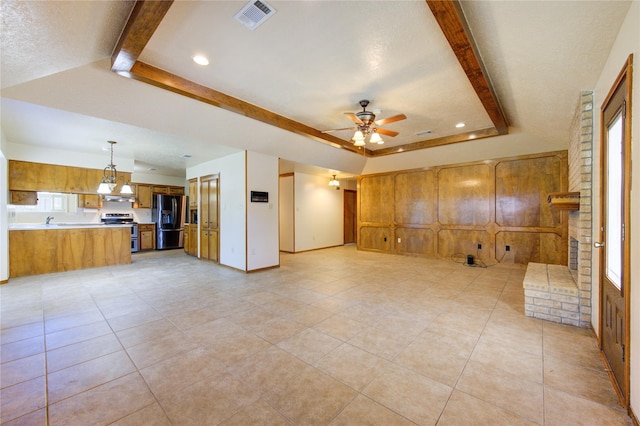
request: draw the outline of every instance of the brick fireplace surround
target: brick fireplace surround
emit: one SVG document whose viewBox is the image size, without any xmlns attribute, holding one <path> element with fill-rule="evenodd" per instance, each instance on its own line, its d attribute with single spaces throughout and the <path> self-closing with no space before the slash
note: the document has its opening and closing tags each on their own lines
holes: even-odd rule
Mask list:
<svg viewBox="0 0 640 426">
<path fill-rule="evenodd" d="M 571 138 L 568 151 L 569 192 L 580 192 L 580 209 L 568 212 L 569 250 L 568 256 L 569 266 L 529 263 L 523 284 L 525 291 L 525 315 L 580 327 L 591 327 L 592 306 L 591 301 L 593 286 L 591 275 L 592 269 L 592 198 L 593 122 L 593 91 L 583 91 L 572 124 Z"/>
</svg>

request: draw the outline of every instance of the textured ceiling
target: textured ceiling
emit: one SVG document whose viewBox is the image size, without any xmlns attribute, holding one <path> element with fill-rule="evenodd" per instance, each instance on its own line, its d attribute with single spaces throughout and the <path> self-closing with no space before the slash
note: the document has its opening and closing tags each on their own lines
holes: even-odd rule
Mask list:
<svg viewBox="0 0 640 426">
<path fill-rule="evenodd" d="M 383 148 L 458 133 L 453 125 L 462 120 L 469 131 L 492 126 L 425 1 L 268 1 L 278 12 L 253 32 L 232 18 L 245 3 L 236 1 L 175 2 L 140 56 L 140 60 L 320 130 L 348 127 L 352 124 L 343 113 L 359 111 L 358 100 L 368 98 L 379 119 L 404 112 L 408 119 L 383 126 L 401 133 L 395 138 L 387 138 Z M 133 4 L 120 1 L 80 2 L 1 1 L 2 7 L 2 129 L 6 142 L 99 153 L 107 140 L 119 138 L 118 150 L 140 164 L 164 167 L 168 173 L 181 174 L 189 166 L 246 148 L 298 162 L 358 173 L 365 159 L 293 134 L 251 120 L 111 73 L 108 60 Z M 613 1 L 473 1 L 461 2 L 469 27 L 513 131 L 528 135 L 549 149 L 566 149 L 572 116 L 580 91 L 592 89 L 630 3 Z M 210 66 L 196 66 L 190 59 L 195 54 L 207 54 Z M 346 131 L 334 134 L 348 141 L 352 132 Z M 188 162 L 178 156 L 187 152 L 194 156 Z M 429 129 L 431 135 L 415 135 Z"/>
</svg>

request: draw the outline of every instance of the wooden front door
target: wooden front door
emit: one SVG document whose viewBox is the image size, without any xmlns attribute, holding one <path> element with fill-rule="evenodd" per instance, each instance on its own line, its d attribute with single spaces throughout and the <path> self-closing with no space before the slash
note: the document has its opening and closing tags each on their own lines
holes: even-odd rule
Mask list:
<svg viewBox="0 0 640 426">
<path fill-rule="evenodd" d="M 601 165 L 600 169 L 601 189 L 601 199 L 600 242 L 594 243 L 600 250 L 600 346 L 608 363 L 623 404 L 628 407 L 629 399 L 629 328 L 630 322 L 628 297 L 630 289 L 629 268 L 630 190 L 630 120 L 631 56 L 602 106 L 601 115 Z"/>
<path fill-rule="evenodd" d="M 357 218 L 356 213 L 356 196 L 357 192 L 352 190 L 344 190 L 344 220 L 343 222 L 344 244 L 355 243 L 356 241 L 356 222 Z"/>
</svg>

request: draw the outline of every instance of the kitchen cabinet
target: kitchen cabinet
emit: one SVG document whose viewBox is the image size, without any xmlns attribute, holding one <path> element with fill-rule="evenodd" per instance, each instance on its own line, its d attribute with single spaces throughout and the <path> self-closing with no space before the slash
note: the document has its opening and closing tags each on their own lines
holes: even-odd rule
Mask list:
<svg viewBox="0 0 640 426">
<path fill-rule="evenodd" d="M 156 246 L 155 241 L 155 224 L 138 224 L 138 233 L 139 251 L 154 250 Z"/>
<path fill-rule="evenodd" d="M 189 210 L 197 210 L 198 204 L 198 183 L 196 178 L 195 178 L 188 180 L 189 188 Z"/>
<path fill-rule="evenodd" d="M 50 229 L 26 230 L 9 230 L 9 276 L 13 278 L 22 276 L 44 274 L 73 270 L 131 263 L 131 240 L 129 227 L 115 226 L 98 226 L 89 228 L 54 227 Z"/>
<path fill-rule="evenodd" d="M 155 194 L 160 194 L 169 195 L 169 187 L 167 186 L 152 185 L 152 192 Z"/>
<path fill-rule="evenodd" d="M 198 252 L 198 224 L 190 224 L 189 227 L 189 245 L 188 249 L 189 251 L 188 253 L 193 256 L 197 256 Z"/>
<path fill-rule="evenodd" d="M 218 236 L 219 232 L 218 215 L 218 174 L 201 177 L 200 181 L 200 191 L 199 195 L 200 207 L 200 258 L 206 260 L 218 261 Z"/>
<path fill-rule="evenodd" d="M 18 191 L 32 191 L 86 194 L 95 194 L 98 186 L 102 179 L 104 171 L 100 169 L 94 169 L 29 162 L 14 160 L 8 160 L 8 189 Z M 131 172 L 117 172 L 117 185 L 113 194 L 118 194 L 122 185 L 127 181 L 131 181 Z"/>
<path fill-rule="evenodd" d="M 38 200 L 36 191 L 10 191 L 9 200 L 9 204 L 18 205 L 37 205 Z"/>
<path fill-rule="evenodd" d="M 184 187 L 183 187 L 172 186 L 168 187 L 168 194 L 171 195 L 184 195 Z"/>
<path fill-rule="evenodd" d="M 190 235 L 189 234 L 190 226 L 189 224 L 185 224 L 184 228 L 183 239 L 183 248 L 185 253 L 189 255 L 189 239 Z"/>
<path fill-rule="evenodd" d="M 95 194 L 78 194 L 78 207 L 89 208 L 94 209 L 98 209 L 102 208 L 102 196 Z"/>
<path fill-rule="evenodd" d="M 138 183 L 135 185 L 136 189 L 136 203 L 134 204 L 134 208 L 152 208 L 152 190 L 151 185 Z"/>
</svg>

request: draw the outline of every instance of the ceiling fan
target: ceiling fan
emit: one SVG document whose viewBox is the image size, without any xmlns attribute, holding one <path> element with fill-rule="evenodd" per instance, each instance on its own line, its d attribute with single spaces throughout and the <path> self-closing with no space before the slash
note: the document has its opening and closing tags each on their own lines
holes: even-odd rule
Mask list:
<svg viewBox="0 0 640 426">
<path fill-rule="evenodd" d="M 403 120 L 407 118 L 405 114 L 399 114 L 386 118 L 375 121 L 376 116 L 373 112 L 365 110 L 371 101 L 368 100 L 360 100 L 359 103 L 363 110 L 355 113 L 344 113 L 357 125 L 355 127 L 327 130 L 321 133 L 327 133 L 345 130 L 349 130 L 356 129 L 352 138 L 355 146 L 365 146 L 365 138 L 369 136 L 369 143 L 383 144 L 384 142 L 380 135 L 381 134 L 392 137 L 394 137 L 400 133 L 379 127 L 377 127 L 385 124 Z"/>
</svg>

